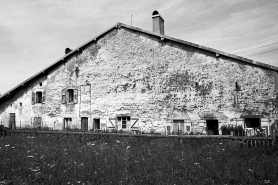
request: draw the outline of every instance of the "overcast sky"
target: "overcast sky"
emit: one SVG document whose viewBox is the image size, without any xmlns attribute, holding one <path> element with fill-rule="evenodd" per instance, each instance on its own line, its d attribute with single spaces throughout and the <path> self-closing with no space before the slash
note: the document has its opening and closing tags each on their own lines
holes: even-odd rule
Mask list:
<svg viewBox="0 0 278 185">
<path fill-rule="evenodd" d="M 165 21 L 165 34 L 177 38 L 230 53 L 234 53 L 241 56 L 276 66 L 278 66 L 278 0 L 173 0 L 171 1 L 163 0 L 53 0 L 0 0 L 0 93 L 4 93 L 57 60 L 63 56 L 66 46 L 74 49 L 112 26 L 118 22 L 120 22 L 131 25 L 131 14 L 133 14 L 132 25 L 147 30 L 152 30 L 152 22 L 151 15 L 154 10 L 158 10 Z"/>
</svg>

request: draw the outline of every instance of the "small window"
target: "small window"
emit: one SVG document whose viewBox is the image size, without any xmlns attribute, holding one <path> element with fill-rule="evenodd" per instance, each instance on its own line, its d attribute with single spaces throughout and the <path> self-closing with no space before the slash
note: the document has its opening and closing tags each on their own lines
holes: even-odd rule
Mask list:
<svg viewBox="0 0 278 185">
<path fill-rule="evenodd" d="M 235 84 L 236 91 L 240 91 L 240 87 L 237 81 Z"/>
<path fill-rule="evenodd" d="M 36 92 L 35 104 L 36 103 L 42 103 L 42 93 L 43 92 L 40 91 Z"/>
<path fill-rule="evenodd" d="M 126 125 L 127 121 L 126 117 L 122 117 L 122 129 L 126 129 L 127 127 L 127 123 Z"/>
<path fill-rule="evenodd" d="M 45 98 L 46 92 L 44 91 L 35 91 L 37 92 L 32 92 L 32 104 L 43 103 L 45 103 Z"/>
<path fill-rule="evenodd" d="M 190 126 L 186 126 L 186 131 L 189 132 L 190 132 Z"/>
<path fill-rule="evenodd" d="M 42 83 L 39 83 L 40 86 L 42 86 Z"/>
<path fill-rule="evenodd" d="M 73 89 L 69 89 L 67 90 L 68 96 L 68 103 L 73 103 L 74 96 L 74 92 Z"/>
<path fill-rule="evenodd" d="M 69 89 L 64 89 L 62 92 L 62 103 L 76 103 L 78 102 L 77 98 L 78 99 L 77 93 L 78 93 L 77 89 L 72 89 L 73 88 Z"/>
<path fill-rule="evenodd" d="M 20 107 L 22 107 L 22 103 L 20 101 Z"/>
</svg>

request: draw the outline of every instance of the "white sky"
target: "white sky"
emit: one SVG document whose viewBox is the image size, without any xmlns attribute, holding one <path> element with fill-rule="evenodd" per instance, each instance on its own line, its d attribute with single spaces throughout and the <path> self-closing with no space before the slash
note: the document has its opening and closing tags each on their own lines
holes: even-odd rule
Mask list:
<svg viewBox="0 0 278 185">
<path fill-rule="evenodd" d="M 276 66 L 278 66 L 278 0 L 177 0 L 173 1 L 163 0 L 86 0 L 12 0 L 0 0 L 0 93 L 2 94 L 9 90 L 63 56 L 66 46 L 74 49 L 115 24 L 119 22 L 131 25 L 130 16 L 133 13 L 133 25 L 142 29 L 152 31 L 152 22 L 151 15 L 154 10 L 158 10 L 165 21 L 165 34 L 177 38 L 230 53 L 236 53 L 241 56 Z"/>
</svg>

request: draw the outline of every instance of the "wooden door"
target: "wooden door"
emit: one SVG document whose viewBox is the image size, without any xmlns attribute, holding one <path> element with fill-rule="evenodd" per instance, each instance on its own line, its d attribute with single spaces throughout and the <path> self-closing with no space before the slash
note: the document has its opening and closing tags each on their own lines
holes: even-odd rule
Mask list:
<svg viewBox="0 0 278 185">
<path fill-rule="evenodd" d="M 81 120 L 81 130 L 86 131 L 88 131 L 88 118 L 86 117 L 82 117 Z"/>
<path fill-rule="evenodd" d="M 15 113 L 10 113 L 9 126 L 10 129 L 12 130 L 16 129 L 16 124 L 15 117 Z"/>
<path fill-rule="evenodd" d="M 176 135 L 176 133 L 181 133 L 179 132 L 183 133 L 184 131 L 184 120 L 173 120 L 173 131 Z"/>
</svg>

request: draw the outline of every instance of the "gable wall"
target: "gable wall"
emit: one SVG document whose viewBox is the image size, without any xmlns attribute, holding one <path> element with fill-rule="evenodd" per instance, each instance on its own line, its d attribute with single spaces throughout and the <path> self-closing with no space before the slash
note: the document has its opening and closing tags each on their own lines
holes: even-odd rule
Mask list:
<svg viewBox="0 0 278 185">
<path fill-rule="evenodd" d="M 55 121 L 55 127 L 61 129 L 64 117 L 73 117 L 73 126 L 80 127 L 80 117 L 84 116 L 89 117 L 89 128 L 93 118 L 107 119 L 114 116 L 121 110 L 128 110 L 132 115 L 140 118 L 140 126 L 146 130 L 154 129 L 162 131 L 165 127 L 167 117 L 176 114 L 187 113 L 193 125 L 197 130 L 200 120 L 200 113 L 205 112 L 224 113 L 228 118 L 221 120 L 221 124 L 235 124 L 242 114 L 247 115 L 262 115 L 272 123 L 277 117 L 277 89 L 278 77 L 277 72 L 245 64 L 239 61 L 224 57 L 216 58 L 215 54 L 175 43 L 166 40 L 162 41 L 158 38 L 151 37 L 142 33 L 136 33 L 124 28 L 114 29 L 81 52 L 73 57 L 56 69 L 48 73 L 47 77 L 36 80 L 26 88 L 22 89 L 17 96 L 10 100 L 2 110 L 1 116 L 3 121 L 8 119 L 8 113 L 15 110 L 17 121 L 27 122 L 37 115 L 41 115 L 45 124 L 53 127 Z M 78 104 L 65 105 L 61 103 L 61 93 L 64 88 L 72 85 L 79 87 Z M 42 105 L 31 105 L 31 93 L 37 88 L 44 88 L 46 92 L 46 102 Z M 235 82 L 242 88 L 240 92 L 235 91 Z M 43 87 L 38 87 L 38 82 L 43 82 Z M 23 102 L 23 107 L 19 109 L 19 102 Z M 8 106 L 13 103 L 13 107 Z"/>
</svg>

